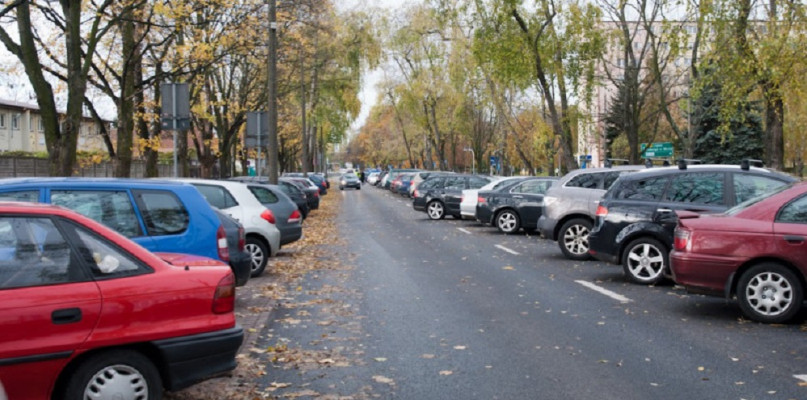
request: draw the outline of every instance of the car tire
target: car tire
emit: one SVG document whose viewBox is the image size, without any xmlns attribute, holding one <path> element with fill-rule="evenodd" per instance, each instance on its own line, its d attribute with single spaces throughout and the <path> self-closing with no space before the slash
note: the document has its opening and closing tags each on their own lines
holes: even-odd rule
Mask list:
<svg viewBox="0 0 807 400">
<path fill-rule="evenodd" d="M 512 210 L 503 210 L 497 214 L 495 221 L 497 229 L 501 232 L 507 234 L 515 233 L 519 231 L 520 227 L 520 219 L 518 215 Z"/>
<path fill-rule="evenodd" d="M 754 266 L 741 275 L 737 288 L 737 296 L 742 313 L 750 319 L 765 323 L 783 323 L 792 319 L 801 309 L 804 294 L 801 282 L 796 275 L 787 268 L 777 263 L 766 262 Z"/>
<path fill-rule="evenodd" d="M 261 275 L 264 271 L 266 267 L 270 253 L 268 246 L 260 239 L 253 237 L 247 237 L 245 247 L 245 251 L 250 254 L 251 260 L 251 277 L 256 277 Z"/>
<path fill-rule="evenodd" d="M 162 381 L 158 370 L 150 359 L 138 352 L 130 350 L 113 350 L 93 355 L 80 363 L 67 378 L 63 400 L 80 400 L 88 398 L 137 398 L 156 400 L 161 399 L 163 392 Z"/>
<path fill-rule="evenodd" d="M 437 200 L 433 200 L 427 204 L 427 213 L 428 217 L 432 220 L 439 220 L 445 218 L 445 207 L 441 202 Z"/>
<path fill-rule="evenodd" d="M 626 246 L 622 256 L 622 262 L 624 273 L 629 280 L 635 283 L 650 285 L 655 284 L 662 280 L 669 264 L 668 250 L 662 243 L 655 239 L 651 238 L 640 238 L 632 241 Z"/>
<path fill-rule="evenodd" d="M 361 186 L 357 186 L 356 188 L 357 190 L 361 190 Z"/>
<path fill-rule="evenodd" d="M 345 189 L 341 186 L 339 186 L 340 191 L 341 190 L 343 190 Z"/>
<path fill-rule="evenodd" d="M 568 221 L 562 225 L 558 235 L 558 243 L 561 250 L 565 257 L 572 260 L 581 261 L 588 260 L 592 257 L 588 254 L 589 248 L 588 237 L 593 225 L 591 221 L 581 218 L 576 218 Z"/>
</svg>

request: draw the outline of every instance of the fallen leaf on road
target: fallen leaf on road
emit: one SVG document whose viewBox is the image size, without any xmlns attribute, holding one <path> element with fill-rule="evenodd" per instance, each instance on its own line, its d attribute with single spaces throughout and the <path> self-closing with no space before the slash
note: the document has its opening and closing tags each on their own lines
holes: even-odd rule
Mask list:
<svg viewBox="0 0 807 400">
<path fill-rule="evenodd" d="M 387 361 L 387 359 L 382 357 L 378 357 L 373 359 L 377 362 L 383 362 Z"/>
<path fill-rule="evenodd" d="M 421 357 L 425 359 L 431 359 L 435 358 L 435 355 L 431 354 L 423 354 Z"/>
<path fill-rule="evenodd" d="M 334 360 L 330 358 L 326 358 L 318 361 L 319 364 L 333 364 L 334 362 Z"/>
<path fill-rule="evenodd" d="M 454 346 L 454 349 L 457 350 L 465 350 L 466 348 L 466 346 Z"/>
<path fill-rule="evenodd" d="M 700 371 L 704 371 L 705 369 L 705 368 L 701 366 L 697 368 L 699 372 Z"/>
<path fill-rule="evenodd" d="M 515 270 L 515 268 L 511 266 L 506 266 L 501 269 L 505 270 Z"/>
<path fill-rule="evenodd" d="M 439 372 L 439 375 L 444 376 L 452 375 L 453 373 L 452 371 L 448 370 L 444 370 Z"/>
<path fill-rule="evenodd" d="M 394 384 L 394 380 L 391 379 L 384 376 L 376 375 L 374 377 L 373 375 L 373 380 L 379 383 L 390 384 L 390 385 Z"/>
</svg>

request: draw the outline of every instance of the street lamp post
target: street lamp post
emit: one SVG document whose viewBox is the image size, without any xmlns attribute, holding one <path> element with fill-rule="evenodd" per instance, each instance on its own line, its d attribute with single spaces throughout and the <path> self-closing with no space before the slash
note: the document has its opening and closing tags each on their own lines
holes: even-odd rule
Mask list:
<svg viewBox="0 0 807 400">
<path fill-rule="evenodd" d="M 473 149 L 469 147 L 467 147 L 463 149 L 465 152 L 471 152 L 472 154 L 472 174 L 475 174 L 475 154 Z"/>
</svg>

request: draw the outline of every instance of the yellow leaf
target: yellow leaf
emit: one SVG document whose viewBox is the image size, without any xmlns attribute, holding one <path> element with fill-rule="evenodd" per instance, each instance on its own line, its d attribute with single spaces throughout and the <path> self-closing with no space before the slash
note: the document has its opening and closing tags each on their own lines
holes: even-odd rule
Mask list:
<svg viewBox="0 0 807 400">
<path fill-rule="evenodd" d="M 704 371 L 705 369 L 704 367 L 700 366 L 699 368 L 698 366 L 698 371 Z"/>
<path fill-rule="evenodd" d="M 511 266 L 506 266 L 501 269 L 505 270 L 515 270 L 515 268 Z"/>
<path fill-rule="evenodd" d="M 457 345 L 459 346 L 454 346 L 454 349 L 457 350 L 465 350 L 466 348 L 466 346 L 461 346 Z"/>
<path fill-rule="evenodd" d="M 387 361 L 387 359 L 382 357 L 378 357 L 373 359 L 377 362 L 383 362 Z"/>
</svg>

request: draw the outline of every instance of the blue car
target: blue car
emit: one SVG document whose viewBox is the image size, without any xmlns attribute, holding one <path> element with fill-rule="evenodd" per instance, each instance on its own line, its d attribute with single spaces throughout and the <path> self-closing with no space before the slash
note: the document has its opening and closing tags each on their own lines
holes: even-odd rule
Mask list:
<svg viewBox="0 0 807 400">
<path fill-rule="evenodd" d="M 0 200 L 38 202 L 59 205 L 73 210 L 113 229 L 153 252 L 186 253 L 231 262 L 225 230 L 220 219 L 197 189 L 188 183 L 154 180 L 83 178 L 14 178 L 0 180 Z M 240 264 L 231 266 L 239 284 L 245 283 L 249 275 L 249 265 L 244 266 Z"/>
</svg>

